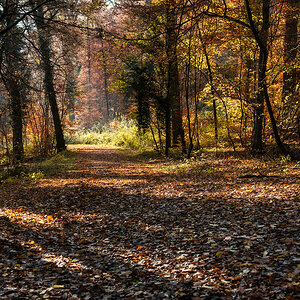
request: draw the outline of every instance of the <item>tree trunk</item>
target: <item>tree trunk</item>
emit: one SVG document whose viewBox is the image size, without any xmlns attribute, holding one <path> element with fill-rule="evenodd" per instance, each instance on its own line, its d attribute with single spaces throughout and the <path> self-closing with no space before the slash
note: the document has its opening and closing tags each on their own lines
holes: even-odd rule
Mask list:
<svg viewBox="0 0 300 300">
<path fill-rule="evenodd" d="M 299 74 L 295 65 L 297 61 L 298 45 L 298 37 L 297 33 L 299 8 L 299 1 L 295 0 L 288 0 L 287 5 L 285 17 L 285 26 L 284 49 L 284 56 L 285 70 L 283 74 L 282 102 L 283 104 L 283 113 L 282 115 L 283 123 L 289 122 L 291 118 L 292 113 L 297 107 L 297 99 L 295 99 L 295 94 L 297 83 L 299 80 Z"/>
<path fill-rule="evenodd" d="M 11 114 L 13 134 L 13 165 L 17 164 L 23 160 L 24 149 L 23 148 L 23 123 L 22 98 L 20 88 L 17 84 L 16 82 L 11 82 L 7 85 L 9 85 L 9 91 L 11 98 Z"/>
<path fill-rule="evenodd" d="M 253 107 L 254 113 L 254 123 L 253 127 L 252 146 L 252 150 L 255 152 L 261 152 L 263 149 L 263 129 L 264 107 L 264 84 L 266 69 L 267 57 L 267 53 L 261 49 L 260 50 L 259 60 L 258 67 L 258 88 L 256 100 Z"/>
<path fill-rule="evenodd" d="M 276 143 L 281 153 L 285 155 L 290 154 L 292 157 L 292 153 L 290 153 L 282 142 L 278 132 L 276 121 L 274 116 L 272 107 L 269 98 L 268 94 L 268 90 L 266 80 L 266 73 L 268 58 L 268 48 L 267 44 L 268 36 L 268 31 L 270 24 L 270 0 L 263 0 L 263 21 L 262 28 L 260 32 L 258 32 L 254 24 L 250 7 L 249 0 L 245 0 L 246 7 L 249 21 L 252 32 L 258 45 L 260 49 L 259 65 L 258 76 L 258 95 L 257 97 L 258 105 L 256 105 L 257 113 L 255 121 L 259 123 L 256 126 L 261 126 L 261 132 L 259 127 L 257 129 L 257 137 L 255 129 L 255 122 L 254 125 L 254 134 L 252 147 L 253 151 L 261 151 L 263 147 L 262 140 L 262 129 L 263 107 L 263 102 L 265 99 L 270 118 L 273 131 Z M 260 110 L 257 109 L 260 107 Z"/>
<path fill-rule="evenodd" d="M 212 99 L 213 107 L 214 127 L 215 143 L 216 148 L 218 145 L 218 120 L 216 103 L 215 96 L 215 89 L 213 83 L 213 75 L 210 62 L 207 51 L 206 46 L 202 38 L 201 32 L 199 27 L 199 35 L 202 47 L 205 57 L 207 65 L 208 72 L 209 78 L 209 82 L 211 90 Z"/>
<path fill-rule="evenodd" d="M 165 114 L 165 122 L 166 132 L 165 149 L 165 154 L 168 158 L 169 153 L 169 149 L 171 145 L 171 128 L 170 120 L 171 122 L 170 113 L 170 106 L 168 102 L 168 97 L 166 101 Z"/>
<path fill-rule="evenodd" d="M 109 112 L 109 98 L 108 89 L 108 85 L 107 78 L 108 80 L 107 67 L 107 59 L 105 54 L 104 47 L 103 39 L 101 37 L 101 46 L 102 60 L 103 66 L 104 84 L 105 99 L 106 109 L 106 119 L 108 123 L 110 117 Z"/>
<path fill-rule="evenodd" d="M 53 119 L 54 126 L 55 130 L 56 144 L 57 151 L 60 152 L 66 149 L 64 137 L 61 122 L 57 103 L 56 94 L 54 87 L 53 70 L 50 59 L 51 55 L 49 38 L 49 34 L 46 29 L 43 9 L 39 8 L 34 14 L 34 18 L 38 31 L 42 64 L 44 72 L 44 81 L 46 96 L 49 102 Z"/>
<path fill-rule="evenodd" d="M 24 103 L 24 91 L 22 91 L 22 84 L 21 86 L 22 75 L 20 75 L 23 71 L 21 60 L 21 55 L 22 41 L 17 34 L 13 35 L 10 31 L 4 37 L 4 41 L 3 48 L 0 50 L 5 52 L 5 59 L 7 70 L 3 76 L 3 80 L 4 82 L 10 97 L 10 108 L 9 106 L 11 120 L 13 139 L 13 148 L 12 155 L 13 153 L 12 161 L 13 165 L 17 165 L 18 163 L 22 162 L 24 153 L 23 140 L 23 111 L 22 107 Z M 18 13 L 16 7 L 13 7 L 13 11 L 11 12 L 11 16 L 7 17 L 7 27 L 14 23 Z"/>
<path fill-rule="evenodd" d="M 168 65 L 168 78 L 167 95 L 168 99 L 167 103 L 169 104 L 171 109 L 172 131 L 172 138 L 174 146 L 178 145 L 179 140 L 182 135 L 182 119 L 181 112 L 180 93 L 179 74 L 178 69 L 177 46 L 177 33 L 176 28 L 177 24 L 176 15 L 173 2 L 168 8 L 167 13 L 167 26 L 166 30 L 167 34 L 166 42 L 166 46 Z"/>
</svg>

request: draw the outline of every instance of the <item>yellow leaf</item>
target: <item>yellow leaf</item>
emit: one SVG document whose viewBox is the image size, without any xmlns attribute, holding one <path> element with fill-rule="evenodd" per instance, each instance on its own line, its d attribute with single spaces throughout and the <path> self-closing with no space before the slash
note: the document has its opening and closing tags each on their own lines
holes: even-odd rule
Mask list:
<svg viewBox="0 0 300 300">
<path fill-rule="evenodd" d="M 48 214 L 47 219 L 50 223 L 51 222 L 54 220 L 53 216 L 49 215 Z"/>
<path fill-rule="evenodd" d="M 223 255 L 224 253 L 224 251 L 219 251 L 216 253 L 216 257 L 217 255 L 218 257 Z"/>
<path fill-rule="evenodd" d="M 64 287 L 64 285 L 53 285 L 52 287 L 55 289 L 63 289 Z"/>
<path fill-rule="evenodd" d="M 253 222 L 248 221 L 243 223 L 246 225 L 251 225 L 252 223 Z"/>
</svg>

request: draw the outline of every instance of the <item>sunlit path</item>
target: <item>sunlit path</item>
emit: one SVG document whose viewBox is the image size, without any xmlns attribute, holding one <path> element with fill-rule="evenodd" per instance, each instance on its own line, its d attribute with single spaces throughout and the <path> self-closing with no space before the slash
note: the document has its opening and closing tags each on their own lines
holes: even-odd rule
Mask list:
<svg viewBox="0 0 300 300">
<path fill-rule="evenodd" d="M 24 298 L 29 299 L 51 298 L 70 299 L 118 299 L 122 298 L 161 299 L 169 298 L 184 299 L 200 299 L 265 298 L 294 297 L 298 290 L 299 261 L 297 256 L 299 215 L 299 177 L 262 180 L 239 180 L 232 172 L 232 163 L 223 161 L 223 167 L 218 164 L 218 170 L 224 172 L 224 176 L 200 176 L 185 175 L 167 171 L 168 160 L 138 160 L 127 152 L 90 146 L 77 146 L 71 151 L 76 151 L 76 167 L 39 180 L 30 185 L 21 185 L 10 188 L 6 185 L 2 186 L 0 218 L 1 236 L 0 265 L 3 271 L 0 280 L 0 297 L 4 299 Z"/>
</svg>

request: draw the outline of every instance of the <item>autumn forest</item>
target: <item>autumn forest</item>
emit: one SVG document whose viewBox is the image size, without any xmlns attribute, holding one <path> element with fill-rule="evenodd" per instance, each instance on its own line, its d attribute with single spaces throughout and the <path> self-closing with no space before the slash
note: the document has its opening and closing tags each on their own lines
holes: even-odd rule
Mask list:
<svg viewBox="0 0 300 300">
<path fill-rule="evenodd" d="M 297 299 L 300 293 L 300 246 L 299 233 L 300 165 L 299 24 L 300 0 L 0 0 L 0 299 Z"/>
</svg>

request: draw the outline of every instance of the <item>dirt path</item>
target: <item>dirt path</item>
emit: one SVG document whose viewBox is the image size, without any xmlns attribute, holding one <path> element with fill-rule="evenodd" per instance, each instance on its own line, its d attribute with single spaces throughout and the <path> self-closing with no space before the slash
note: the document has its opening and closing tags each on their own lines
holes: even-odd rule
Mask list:
<svg viewBox="0 0 300 300">
<path fill-rule="evenodd" d="M 169 299 L 296 299 L 300 291 L 299 278 L 300 271 L 299 248 L 299 177 L 252 179 L 237 179 L 233 172 L 238 166 L 231 161 L 216 162 L 214 175 L 180 175 L 159 170 L 165 161 L 141 161 L 126 158 L 121 151 L 82 146 L 73 150 L 78 153 L 76 168 L 38 181 L 34 184 L 22 184 L 12 187 L 0 187 L 0 270 L 0 299 Z"/>
</svg>

